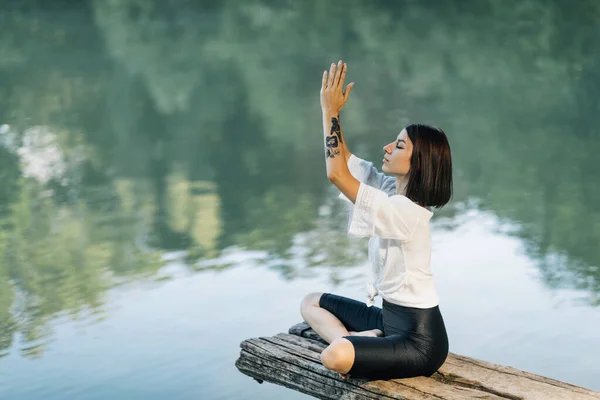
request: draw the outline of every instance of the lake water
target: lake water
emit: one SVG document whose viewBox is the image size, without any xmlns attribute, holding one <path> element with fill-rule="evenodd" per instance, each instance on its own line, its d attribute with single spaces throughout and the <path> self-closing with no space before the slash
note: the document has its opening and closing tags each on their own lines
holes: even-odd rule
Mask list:
<svg viewBox="0 0 600 400">
<path fill-rule="evenodd" d="M 432 267 L 452 352 L 510 366 L 600 391 L 600 349 L 596 333 L 600 331 L 600 133 L 596 123 L 600 83 L 596 1 L 458 1 L 429 5 L 407 2 L 351 2 L 344 9 L 313 0 L 295 4 L 272 1 L 96 1 L 76 2 L 8 1 L 0 9 L 0 399 L 289 399 L 309 397 L 269 383 L 259 384 L 234 367 L 243 339 L 278 334 L 301 320 L 299 304 L 307 292 L 326 291 L 362 300 L 367 272 L 367 240 L 346 237 L 347 209 L 326 177 L 318 95 L 323 69 L 341 58 L 349 65 L 347 80 L 357 82 L 340 121 L 352 152 L 379 165 L 383 149 L 409 122 L 433 123 L 445 129 L 453 151 L 454 199 L 434 215 Z"/>
</svg>

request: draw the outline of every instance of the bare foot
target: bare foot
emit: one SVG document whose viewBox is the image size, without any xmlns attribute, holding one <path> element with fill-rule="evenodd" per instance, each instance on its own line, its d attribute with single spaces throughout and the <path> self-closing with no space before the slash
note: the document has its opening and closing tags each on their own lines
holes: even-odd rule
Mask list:
<svg viewBox="0 0 600 400">
<path fill-rule="evenodd" d="M 350 336 L 362 336 L 379 337 L 383 336 L 383 332 L 379 329 L 375 329 L 373 330 L 362 331 L 358 332 L 354 331 L 349 331 Z"/>
</svg>

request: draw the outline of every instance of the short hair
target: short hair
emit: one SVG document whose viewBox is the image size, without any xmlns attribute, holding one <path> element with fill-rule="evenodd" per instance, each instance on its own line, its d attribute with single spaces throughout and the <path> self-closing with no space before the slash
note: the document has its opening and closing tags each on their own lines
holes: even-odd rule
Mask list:
<svg viewBox="0 0 600 400">
<path fill-rule="evenodd" d="M 450 146 L 445 133 L 442 129 L 432 126 L 421 124 L 412 124 L 405 127 L 409 138 L 413 144 L 406 195 L 412 201 L 425 207 L 441 208 L 449 202 L 452 196 L 452 163 Z"/>
</svg>

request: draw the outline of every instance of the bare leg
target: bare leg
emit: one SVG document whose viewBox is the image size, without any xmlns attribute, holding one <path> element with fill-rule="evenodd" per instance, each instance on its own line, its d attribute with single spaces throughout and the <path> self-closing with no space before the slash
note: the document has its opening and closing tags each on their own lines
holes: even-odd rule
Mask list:
<svg viewBox="0 0 600 400">
<path fill-rule="evenodd" d="M 349 332 L 338 318 L 325 309 L 319 307 L 319 300 L 322 294 L 319 291 L 306 296 L 302 302 L 301 309 L 301 314 L 303 318 L 320 337 L 324 339 L 327 343 L 331 343 L 336 339 L 341 338 L 344 336 L 350 336 Z"/>
</svg>

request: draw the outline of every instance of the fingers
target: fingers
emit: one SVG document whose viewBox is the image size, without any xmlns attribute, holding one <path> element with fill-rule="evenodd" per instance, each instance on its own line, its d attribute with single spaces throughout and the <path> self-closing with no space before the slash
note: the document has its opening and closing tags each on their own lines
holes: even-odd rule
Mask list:
<svg viewBox="0 0 600 400">
<path fill-rule="evenodd" d="M 345 101 L 347 101 L 348 98 L 352 89 L 354 86 L 354 82 L 351 82 L 351 83 L 347 85 L 345 90 L 343 94 L 344 96 Z"/>
<path fill-rule="evenodd" d="M 332 88 L 343 87 L 347 71 L 347 65 L 340 60 L 337 65 L 333 62 L 330 67 L 329 74 L 326 69 L 323 74 L 322 83 L 322 89 L 328 88 Z"/>
<path fill-rule="evenodd" d="M 336 82 L 336 86 L 341 87 L 343 87 L 343 85 L 346 74 L 347 67 L 345 63 L 343 65 L 341 59 L 338 65 L 339 69 L 338 70 L 338 76 Z"/>
<path fill-rule="evenodd" d="M 330 87 L 334 84 L 335 74 L 336 66 L 333 62 L 330 67 L 329 77 L 328 81 L 327 86 Z"/>
</svg>

